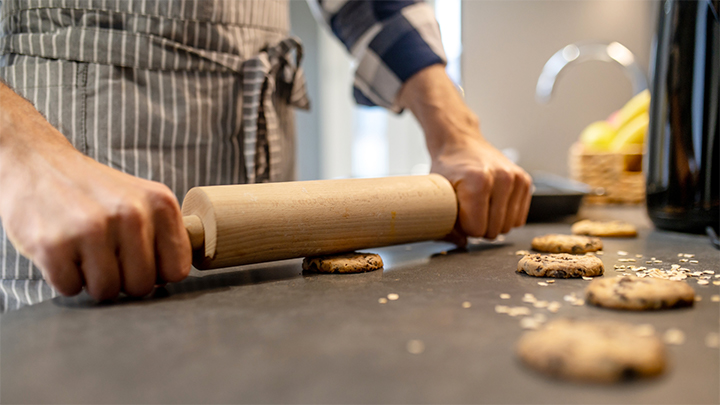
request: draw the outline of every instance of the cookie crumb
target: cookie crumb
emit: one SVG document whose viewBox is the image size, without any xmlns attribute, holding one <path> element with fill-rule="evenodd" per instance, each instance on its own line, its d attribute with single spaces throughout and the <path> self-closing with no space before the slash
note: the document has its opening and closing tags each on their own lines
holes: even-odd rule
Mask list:
<svg viewBox="0 0 720 405">
<path fill-rule="evenodd" d="M 705 285 L 709 284 L 709 281 L 705 280 L 698 280 L 697 284 L 698 283 L 700 285 Z"/>
<path fill-rule="evenodd" d="M 711 301 L 714 302 L 720 302 L 720 295 L 714 295 L 711 297 Z"/>
<path fill-rule="evenodd" d="M 544 282 L 538 282 L 538 285 L 543 286 L 548 286 L 548 283 Z"/>
<path fill-rule="evenodd" d="M 582 279 L 588 281 L 594 279 L 591 277 L 583 276 Z"/>
<path fill-rule="evenodd" d="M 547 308 L 550 302 L 542 300 L 541 301 L 537 301 L 532 305 L 536 308 Z"/>
<path fill-rule="evenodd" d="M 399 299 L 399 295 L 395 293 L 391 293 L 387 295 L 387 299 L 392 301 L 397 300 Z"/>
<path fill-rule="evenodd" d="M 697 302 L 702 301 L 702 297 L 700 296 L 695 296 L 694 300 Z"/>
<path fill-rule="evenodd" d="M 618 251 L 617 254 L 621 256 L 625 256 L 628 255 L 628 252 L 624 251 Z"/>
<path fill-rule="evenodd" d="M 500 298 L 503 299 L 509 299 L 511 298 L 510 294 L 505 293 L 501 293 L 503 294 L 500 294 Z"/>
<path fill-rule="evenodd" d="M 378 303 L 383 304 L 387 303 L 388 301 L 387 299 L 383 297 L 378 299 Z"/>
<path fill-rule="evenodd" d="M 468 301 L 466 301 L 462 303 L 462 307 L 466 309 L 471 307 L 473 305 Z"/>
<path fill-rule="evenodd" d="M 555 301 L 553 301 L 548 305 L 547 310 L 553 313 L 557 313 L 561 306 L 561 305 L 559 302 Z"/>
<path fill-rule="evenodd" d="M 655 334 L 655 330 L 653 326 L 649 324 L 640 324 L 635 327 L 635 331 L 638 336 L 645 337 L 651 336 Z"/>
<path fill-rule="evenodd" d="M 522 300 L 522 301 L 528 303 L 533 303 L 537 301 L 533 294 L 527 293 L 526 292 Z"/>
<path fill-rule="evenodd" d="M 509 309 L 508 314 L 513 317 L 518 316 L 527 315 L 531 314 L 529 308 L 525 307 L 513 307 Z"/>
<path fill-rule="evenodd" d="M 508 313 L 510 309 L 508 306 L 500 305 L 496 305 L 495 308 L 495 312 L 498 313 Z"/>
<path fill-rule="evenodd" d="M 417 340 L 413 339 L 415 340 L 409 340 L 407 343 L 406 347 L 408 352 L 412 354 L 420 354 L 424 352 L 425 348 L 424 342 L 421 340 Z"/>
<path fill-rule="evenodd" d="M 685 340 L 685 333 L 678 329 L 672 328 L 666 331 L 663 336 L 663 340 L 668 344 L 673 345 L 682 345 Z"/>
<path fill-rule="evenodd" d="M 538 329 L 540 325 L 535 318 L 530 317 L 521 318 L 520 325 L 522 329 L 527 329 L 534 330 Z"/>
</svg>

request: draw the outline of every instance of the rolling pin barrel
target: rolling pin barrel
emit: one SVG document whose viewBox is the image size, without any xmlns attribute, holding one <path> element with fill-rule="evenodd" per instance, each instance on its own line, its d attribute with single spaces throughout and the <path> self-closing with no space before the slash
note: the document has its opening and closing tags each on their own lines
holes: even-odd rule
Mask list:
<svg viewBox="0 0 720 405">
<path fill-rule="evenodd" d="M 457 216 L 457 200 L 452 186 L 444 177 L 436 175 L 367 179 L 352 179 L 199 187 L 191 189 L 186 196 L 182 208 L 184 222 L 193 246 L 195 268 L 208 269 L 294 258 L 339 253 L 360 249 L 439 239 L 452 232 Z"/>
</svg>

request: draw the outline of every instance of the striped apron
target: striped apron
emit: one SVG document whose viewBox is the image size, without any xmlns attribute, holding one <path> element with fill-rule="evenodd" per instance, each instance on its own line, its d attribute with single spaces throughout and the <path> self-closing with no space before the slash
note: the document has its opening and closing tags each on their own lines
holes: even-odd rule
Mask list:
<svg viewBox="0 0 720 405">
<path fill-rule="evenodd" d="M 106 165 L 133 175 L 163 183 L 173 190 L 180 202 L 191 186 L 293 180 L 295 176 L 293 107 L 308 108 L 302 72 L 298 66 L 303 52 L 298 40 L 288 37 L 289 18 L 286 0 L 1 0 L 0 13 L 0 76 L 13 90 L 30 101 L 79 151 Z M 0 309 L 6 311 L 54 297 L 58 294 L 44 281 L 38 268 L 14 249 L 0 223 Z"/>
</svg>

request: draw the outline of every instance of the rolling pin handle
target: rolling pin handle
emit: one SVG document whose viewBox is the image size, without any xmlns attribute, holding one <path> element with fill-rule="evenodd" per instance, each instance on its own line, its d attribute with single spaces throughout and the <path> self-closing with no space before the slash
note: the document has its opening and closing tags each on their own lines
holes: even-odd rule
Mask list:
<svg viewBox="0 0 720 405">
<path fill-rule="evenodd" d="M 200 218 L 196 215 L 190 215 L 188 216 L 184 216 L 183 219 L 184 225 L 188 233 L 193 251 L 204 249 L 204 244 L 205 240 L 204 229 L 203 224 Z"/>
</svg>

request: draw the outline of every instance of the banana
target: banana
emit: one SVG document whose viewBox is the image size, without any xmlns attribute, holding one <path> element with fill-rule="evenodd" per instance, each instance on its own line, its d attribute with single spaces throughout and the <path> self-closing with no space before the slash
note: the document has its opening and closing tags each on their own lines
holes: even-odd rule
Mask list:
<svg viewBox="0 0 720 405">
<path fill-rule="evenodd" d="M 610 144 L 610 150 L 614 152 L 621 152 L 633 144 L 643 144 L 649 123 L 649 114 L 646 112 L 642 112 L 619 129 L 616 135 Z"/>
<path fill-rule="evenodd" d="M 649 90 L 646 89 L 633 97 L 615 114 L 608 121 L 613 125 L 616 130 L 620 130 L 638 116 L 643 113 L 647 113 L 650 103 L 651 98 L 650 95 Z"/>
<path fill-rule="evenodd" d="M 581 133 L 580 138 L 581 143 L 586 147 L 592 150 L 601 151 L 608 151 L 610 144 L 616 135 L 616 129 L 606 121 L 597 121 L 588 125 Z"/>
</svg>

